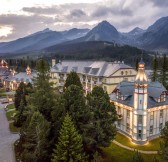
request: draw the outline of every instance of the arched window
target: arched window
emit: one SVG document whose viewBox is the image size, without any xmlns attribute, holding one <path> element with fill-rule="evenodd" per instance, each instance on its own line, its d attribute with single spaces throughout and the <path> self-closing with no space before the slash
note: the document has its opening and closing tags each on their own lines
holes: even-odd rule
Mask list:
<svg viewBox="0 0 168 162">
<path fill-rule="evenodd" d="M 128 75 L 128 72 L 126 70 L 125 74 Z"/>
<path fill-rule="evenodd" d="M 125 72 L 121 71 L 121 75 L 125 74 L 123 73 Z"/>
</svg>

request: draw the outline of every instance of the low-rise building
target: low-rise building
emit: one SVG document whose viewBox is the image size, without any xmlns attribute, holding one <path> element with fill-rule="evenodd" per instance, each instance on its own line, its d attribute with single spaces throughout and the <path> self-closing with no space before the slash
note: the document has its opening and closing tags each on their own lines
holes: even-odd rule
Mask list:
<svg viewBox="0 0 168 162">
<path fill-rule="evenodd" d="M 119 83 L 124 80 L 130 81 L 134 81 L 136 74 L 137 73 L 135 69 L 127 65 L 123 62 L 119 62 L 115 61 L 116 62 L 96 61 L 63 61 L 54 65 L 50 70 L 51 81 L 53 82 L 55 87 L 59 87 L 61 89 L 64 85 L 66 79 L 68 75 L 71 71 L 75 71 L 78 74 L 82 84 L 83 84 L 83 88 L 86 92 L 91 91 L 96 86 L 102 86 L 105 91 L 109 94 L 114 90 L 118 83 Z"/>
<path fill-rule="evenodd" d="M 36 73 L 31 71 L 31 69 L 28 65 L 25 72 L 23 72 L 15 73 L 13 70 L 13 74 L 4 78 L 3 80 L 3 84 L 4 88 L 11 90 L 16 90 L 21 82 L 24 82 L 25 84 L 32 83 L 33 76 L 34 78 L 36 75 Z"/>
<path fill-rule="evenodd" d="M 166 121 L 168 121 L 168 98 L 166 94 L 167 90 L 165 88 L 161 83 L 157 82 L 149 82 L 147 76 L 145 72 L 145 65 L 142 60 L 139 64 L 138 72 L 134 82 L 124 81 L 119 84 L 118 85 L 115 90 L 110 96 L 112 102 L 115 104 L 118 115 L 117 128 L 127 136 L 131 137 L 132 141 L 141 144 L 145 144 L 149 140 L 159 136 L 161 131 L 164 126 Z"/>
</svg>

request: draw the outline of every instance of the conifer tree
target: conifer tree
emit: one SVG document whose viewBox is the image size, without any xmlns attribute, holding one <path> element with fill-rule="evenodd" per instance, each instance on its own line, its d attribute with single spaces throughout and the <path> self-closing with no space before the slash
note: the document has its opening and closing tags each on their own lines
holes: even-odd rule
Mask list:
<svg viewBox="0 0 168 162">
<path fill-rule="evenodd" d="M 131 162 L 144 162 L 144 160 L 141 154 L 142 153 L 137 152 L 139 151 L 134 151 L 134 154 Z"/>
<path fill-rule="evenodd" d="M 158 79 L 158 60 L 156 54 L 153 60 L 152 67 L 153 72 L 152 77 L 152 81 L 157 81 Z"/>
<path fill-rule="evenodd" d="M 70 85 L 74 85 L 79 86 L 82 90 L 82 85 L 80 81 L 80 79 L 76 72 L 72 71 L 68 76 L 65 82 L 64 86 L 64 90 L 68 88 Z"/>
<path fill-rule="evenodd" d="M 47 162 L 48 156 L 49 156 L 47 152 L 48 152 L 48 141 L 47 141 L 49 129 L 49 124 L 43 116 L 38 112 L 34 112 L 30 118 L 30 115 L 27 124 L 25 124 L 23 129 L 21 132 L 21 141 L 20 146 L 22 149 L 21 156 L 20 156 L 22 161 L 31 162 L 31 161 L 35 162 L 39 161 L 40 162 L 42 158 Z"/>
<path fill-rule="evenodd" d="M 161 137 L 163 140 L 164 141 L 160 142 L 160 149 L 159 154 L 160 154 L 162 159 L 164 160 L 162 161 L 166 161 L 164 162 L 168 161 L 168 121 L 167 123 L 166 121 L 165 126 L 162 130 L 161 133 Z"/>
<path fill-rule="evenodd" d="M 26 90 L 26 86 L 22 81 L 19 85 L 19 86 L 16 91 L 15 96 L 14 102 L 16 110 L 18 110 L 19 106 L 20 106 L 21 98 L 24 99 L 24 105 L 28 104 L 26 102 L 25 92 Z"/>
<path fill-rule="evenodd" d="M 137 57 L 136 62 L 136 66 L 135 64 L 136 67 L 136 71 L 138 71 L 138 67 L 139 61 Z"/>
<path fill-rule="evenodd" d="M 167 77 L 168 73 L 167 75 L 168 70 L 168 66 L 167 68 L 168 65 L 167 62 L 167 58 L 165 54 L 163 57 L 162 69 L 161 74 L 161 82 L 166 88 L 167 84 L 168 81 L 167 80 L 168 78 Z"/>
<path fill-rule="evenodd" d="M 95 151 L 99 151 L 100 146 L 101 147 L 105 147 L 109 146 L 112 140 L 113 140 L 116 133 L 116 131 L 114 123 L 116 120 L 116 112 L 114 104 L 111 103 L 108 94 L 105 92 L 104 91 L 102 87 L 94 87 L 92 91 L 88 96 L 88 105 L 92 112 L 92 121 L 89 123 L 92 123 L 92 128 L 90 134 L 90 138 L 92 139 L 89 144 L 91 149 L 93 150 L 93 154 Z"/>
<path fill-rule="evenodd" d="M 51 114 L 53 107 L 55 103 L 55 96 L 54 91 L 52 85 L 49 80 L 50 76 L 49 75 L 49 66 L 47 62 L 48 61 L 43 60 L 39 60 L 37 64 L 37 75 L 34 80 L 33 78 L 34 88 L 34 94 L 33 92 L 30 98 L 30 106 L 34 107 L 37 110 L 49 121 L 51 121 Z"/>
<path fill-rule="evenodd" d="M 58 144 L 56 144 L 56 149 L 54 149 L 53 158 L 51 161 L 54 162 L 86 162 L 86 158 L 84 155 L 83 150 L 82 139 L 81 135 L 79 135 L 72 121 L 71 117 L 67 114 L 65 117 L 64 121 L 62 125 L 62 127 L 60 131 L 60 135 L 58 140 Z"/>
<path fill-rule="evenodd" d="M 25 102 L 24 99 L 25 101 L 24 97 L 26 97 L 22 94 L 20 105 L 14 119 L 14 125 L 17 127 L 21 127 L 23 125 L 27 118 L 27 113 L 26 115 L 27 108 L 24 102 Z"/>
</svg>

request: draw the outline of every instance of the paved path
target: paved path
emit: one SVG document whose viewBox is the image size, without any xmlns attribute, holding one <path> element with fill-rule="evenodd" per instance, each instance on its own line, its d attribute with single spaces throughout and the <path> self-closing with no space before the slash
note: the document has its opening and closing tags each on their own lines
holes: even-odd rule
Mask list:
<svg viewBox="0 0 168 162">
<path fill-rule="evenodd" d="M 0 162 L 15 162 L 15 158 L 13 149 L 13 145 L 14 141 L 16 141 L 19 137 L 19 135 L 17 134 L 12 134 L 9 130 L 9 124 L 7 120 L 4 108 L 7 105 L 5 104 L 1 104 L 1 101 L 4 99 L 0 99 Z"/>
<path fill-rule="evenodd" d="M 137 151 L 144 154 L 156 154 L 159 152 L 155 151 L 145 151 L 139 150 L 132 148 L 131 148 L 120 143 L 115 140 L 113 140 L 113 144 L 114 143 L 119 146 L 128 150 L 133 151 Z"/>
</svg>

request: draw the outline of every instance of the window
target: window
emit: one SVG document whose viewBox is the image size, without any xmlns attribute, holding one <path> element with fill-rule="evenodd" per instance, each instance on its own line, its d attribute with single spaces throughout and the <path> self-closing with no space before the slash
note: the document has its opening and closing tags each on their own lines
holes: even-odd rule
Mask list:
<svg viewBox="0 0 168 162">
<path fill-rule="evenodd" d="M 150 126 L 150 134 L 153 134 L 153 126 L 154 125 Z"/>
<path fill-rule="evenodd" d="M 153 120 L 154 118 L 154 112 L 151 112 L 150 115 L 150 120 Z"/>
<path fill-rule="evenodd" d="M 124 78 L 124 81 L 128 81 L 128 78 Z"/>
<path fill-rule="evenodd" d="M 121 114 L 121 107 L 118 107 L 118 114 Z"/>
<path fill-rule="evenodd" d="M 128 72 L 126 70 L 125 74 L 128 75 Z"/>
<path fill-rule="evenodd" d="M 125 74 L 123 73 L 125 72 L 121 71 L 121 75 Z"/>
<path fill-rule="evenodd" d="M 140 104 L 142 104 L 142 100 L 140 100 Z"/>
<path fill-rule="evenodd" d="M 163 92 L 160 97 L 160 102 L 166 101 L 165 100 L 165 96 Z"/>
<path fill-rule="evenodd" d="M 130 76 L 132 73 L 132 71 L 130 71 Z"/>
<path fill-rule="evenodd" d="M 129 134 L 130 130 L 130 124 L 128 122 L 126 125 L 126 130 Z"/>
<path fill-rule="evenodd" d="M 160 110 L 160 118 L 163 118 L 163 110 Z"/>
<path fill-rule="evenodd" d="M 138 139 L 142 139 L 142 131 L 140 126 L 138 129 Z"/>
<path fill-rule="evenodd" d="M 130 110 L 127 110 L 127 118 L 130 118 Z"/>
<path fill-rule="evenodd" d="M 138 124 L 142 124 L 142 119 L 143 119 L 142 115 L 138 115 Z"/>
<path fill-rule="evenodd" d="M 118 127 L 121 127 L 121 122 L 122 121 L 118 120 Z"/>
<path fill-rule="evenodd" d="M 160 123 L 159 126 L 159 131 L 161 131 L 163 126 L 163 123 Z"/>
</svg>

